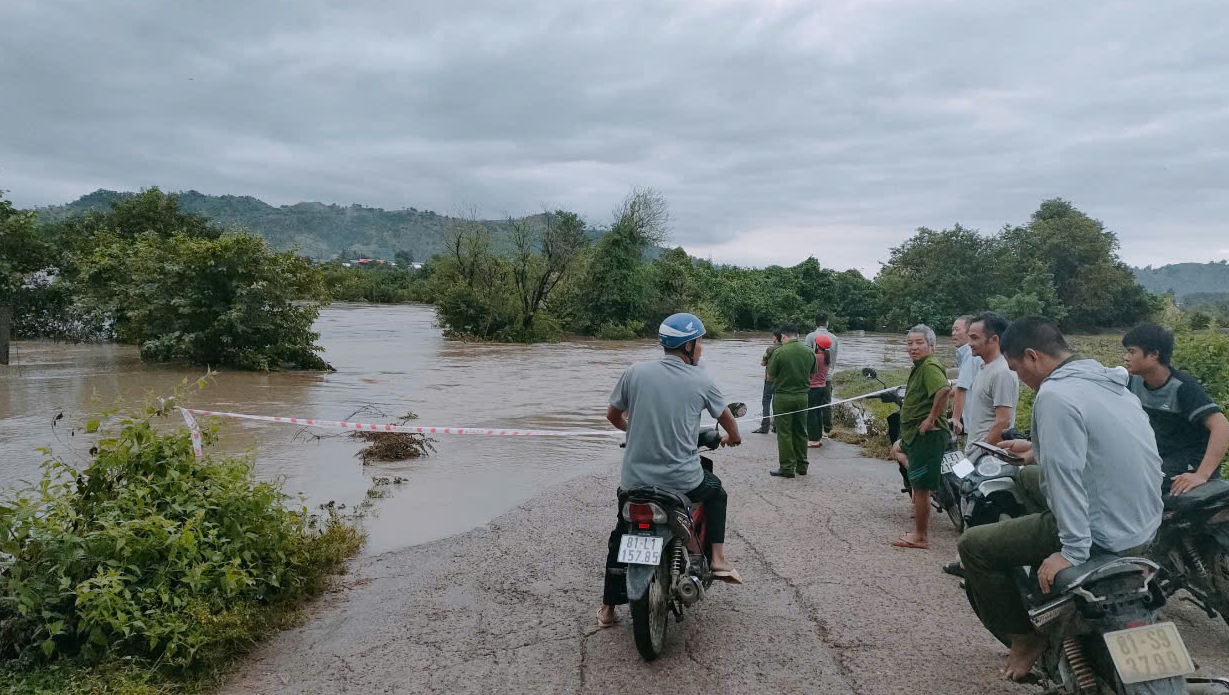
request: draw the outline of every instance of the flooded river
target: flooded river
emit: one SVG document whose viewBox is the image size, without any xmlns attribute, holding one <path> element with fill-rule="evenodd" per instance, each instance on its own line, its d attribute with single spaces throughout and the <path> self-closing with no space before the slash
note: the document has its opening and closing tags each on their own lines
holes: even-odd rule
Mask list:
<svg viewBox="0 0 1229 695">
<path fill-rule="evenodd" d="M 410 409 L 420 416 L 417 424 L 532 429 L 607 429 L 604 414 L 609 393 L 622 370 L 632 362 L 656 358 L 661 352 L 653 341 L 617 342 L 586 341 L 530 346 L 445 341 L 433 323 L 433 308 L 421 306 L 334 305 L 324 309 L 317 324 L 326 358 L 338 371 L 332 374 L 223 372 L 204 392 L 188 395 L 190 407 L 252 414 L 342 420 L 364 405 L 380 409 L 390 422 Z M 223 450 L 254 452 L 260 476 L 286 478 L 286 491 L 301 494 L 310 508 L 331 500 L 353 506 L 364 498 L 374 476 L 402 476 L 408 480 L 382 499 L 366 523 L 370 537 L 366 553 L 379 553 L 463 532 L 485 522 L 556 483 L 620 459 L 616 438 L 514 438 L 439 435 L 436 454 L 426 459 L 363 466 L 355 456 L 361 445 L 346 438 L 305 439 L 296 426 L 225 420 Z M 141 363 L 133 347 L 20 342 L 14 346 L 12 367 L 0 367 L 0 490 L 37 479 L 42 456 L 35 448 L 48 445 L 61 457 L 83 457 L 91 442 L 79 432 L 70 438 L 71 428 L 122 399 L 131 403 L 169 392 L 185 378 L 196 379 L 203 369 Z M 758 415 L 762 382 L 759 360 L 769 339 L 761 335 L 706 342 L 705 363 L 729 400 L 745 400 Z M 838 367 L 907 365 L 902 336 L 842 335 Z M 53 429 L 53 417 L 62 412 L 65 418 Z"/>
</svg>

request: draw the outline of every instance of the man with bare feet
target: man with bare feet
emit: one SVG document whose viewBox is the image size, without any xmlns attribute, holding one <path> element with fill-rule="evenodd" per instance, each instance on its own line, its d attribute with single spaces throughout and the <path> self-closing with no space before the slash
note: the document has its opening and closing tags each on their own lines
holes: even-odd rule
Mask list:
<svg viewBox="0 0 1229 695">
<path fill-rule="evenodd" d="M 922 549 L 929 549 L 928 533 L 931 508 L 930 495 L 939 485 L 941 464 L 949 436 L 948 426 L 944 414 L 951 389 L 943 366 L 933 355 L 936 339 L 934 331 L 928 326 L 919 324 L 907 332 L 906 346 L 914 365 L 907 382 L 905 396 L 901 408 L 901 438 L 894 446 L 893 453 L 902 464 L 907 466 L 914 510 L 915 533 L 908 532 L 891 544 L 896 547 Z"/>
<path fill-rule="evenodd" d="M 1021 486 L 1038 488 L 1049 508 L 1042 512 L 966 530 L 958 544 L 968 587 L 981 611 L 978 618 L 996 635 L 1011 635 L 1011 647 L 1004 671 L 1008 679 L 1020 680 L 1027 676 L 1046 646 L 1043 636 L 1035 631 L 1011 573 L 1015 567 L 1036 566 L 1042 591 L 1049 593 L 1060 571 L 1087 562 L 1092 554 L 1136 555 L 1152 539 L 1162 519 L 1161 461 L 1146 413 L 1128 387 L 1128 376 L 1123 368 L 1111 369 L 1072 353 L 1055 323 L 1043 317 L 1031 316 L 1013 322 L 1002 336 L 1000 346 L 1010 368 L 1036 393 L 1031 431 L 1034 442 L 1014 439 L 999 445 L 1022 456 L 1019 465 L 1038 464 L 1040 475 L 1020 475 Z"/>
</svg>

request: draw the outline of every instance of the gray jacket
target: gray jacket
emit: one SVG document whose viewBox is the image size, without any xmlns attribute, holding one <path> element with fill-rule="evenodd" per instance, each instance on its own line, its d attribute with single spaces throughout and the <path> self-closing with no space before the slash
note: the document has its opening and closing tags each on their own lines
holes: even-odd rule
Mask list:
<svg viewBox="0 0 1229 695">
<path fill-rule="evenodd" d="M 1161 462 L 1149 420 L 1139 401 L 1127 388 L 1128 375 L 1122 367 L 1110 369 L 1091 359 L 1077 359 L 1060 366 L 1041 385 L 1034 404 L 1032 432 L 1042 476 L 1042 489 L 1056 518 L 1064 558 L 1077 565 L 1088 560 L 1092 544 L 1116 553 L 1151 541 L 1162 518 Z"/>
</svg>

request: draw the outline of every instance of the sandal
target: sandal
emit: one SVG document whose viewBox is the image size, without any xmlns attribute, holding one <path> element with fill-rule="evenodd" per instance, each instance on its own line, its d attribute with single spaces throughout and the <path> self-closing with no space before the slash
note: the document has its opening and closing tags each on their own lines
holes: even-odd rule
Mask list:
<svg viewBox="0 0 1229 695">
<path fill-rule="evenodd" d="M 597 629 L 600 630 L 610 628 L 614 626 L 619 622 L 617 613 L 612 613 L 612 617 L 610 621 L 603 621 L 600 610 L 597 619 Z"/>
<path fill-rule="evenodd" d="M 743 582 L 736 569 L 733 568 L 727 571 L 717 571 L 713 573 L 716 580 L 722 581 L 728 583 L 741 585 Z"/>
<path fill-rule="evenodd" d="M 942 571 L 950 575 L 958 577 L 963 579 L 965 576 L 965 571 L 959 561 L 949 563 L 943 566 Z"/>
</svg>

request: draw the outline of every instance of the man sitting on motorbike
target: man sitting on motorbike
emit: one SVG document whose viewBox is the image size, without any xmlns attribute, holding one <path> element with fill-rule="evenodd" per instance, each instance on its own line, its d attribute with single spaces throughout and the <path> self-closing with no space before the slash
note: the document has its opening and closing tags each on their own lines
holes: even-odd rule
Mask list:
<svg viewBox="0 0 1229 695">
<path fill-rule="evenodd" d="M 1022 485 L 1035 480 L 1049 508 L 1040 513 L 968 529 L 959 542 L 959 553 L 966 569 L 966 581 L 984 624 L 998 634 L 1012 634 L 1012 644 L 1004 672 L 1009 679 L 1019 680 L 1027 676 L 1046 645 L 1043 637 L 1034 630 L 1010 572 L 1018 566 L 1038 567 L 1040 588 L 1048 594 L 1059 571 L 1086 562 L 1092 554 L 1137 555 L 1153 537 L 1161 521 L 1161 460 L 1145 413 L 1127 387 L 1127 374 L 1073 354 L 1055 324 L 1042 316 L 1017 319 L 1001 337 L 1001 349 L 1013 371 L 1037 393 L 1033 406 L 1032 443 L 1018 439 L 999 445 L 1024 457 L 1019 465 L 1039 464 L 1041 476 L 1021 476 Z"/>
<path fill-rule="evenodd" d="M 696 366 L 700 359 L 705 328 L 698 317 L 686 313 L 669 316 L 659 327 L 659 338 L 666 354 L 659 360 L 636 363 L 623 372 L 610 397 L 607 418 L 615 427 L 628 433 L 622 467 L 621 491 L 650 485 L 685 493 L 691 501 L 705 503 L 706 537 L 711 543 L 711 569 L 718 580 L 741 584 L 738 574 L 724 556 L 727 495 L 718 477 L 702 468 L 697 446 L 700 428 L 700 414 L 705 411 L 718 420 L 725 433 L 722 446 L 738 446 L 741 442 L 738 426 L 715 382 L 705 369 Z M 598 615 L 598 628 L 610 627 L 616 620 L 614 606 L 627 602 L 624 576 L 617 560 L 619 545 L 626 525 L 621 516 L 609 539 L 603 603 Z"/>
<path fill-rule="evenodd" d="M 1140 400 L 1155 432 L 1157 446 L 1162 457 L 1165 480 L 1164 489 L 1174 495 L 1180 495 L 1220 476 L 1222 462 L 1229 447 L 1229 423 L 1218 405 L 1208 396 L 1200 382 L 1188 373 L 1171 368 L 1170 362 L 1174 347 L 1173 335 L 1156 323 L 1143 323 L 1128 331 L 1121 342 L 1126 349 L 1124 363 L 1131 376 L 1129 388 Z"/>
</svg>

